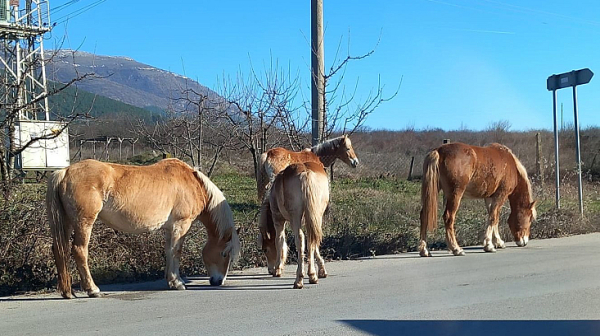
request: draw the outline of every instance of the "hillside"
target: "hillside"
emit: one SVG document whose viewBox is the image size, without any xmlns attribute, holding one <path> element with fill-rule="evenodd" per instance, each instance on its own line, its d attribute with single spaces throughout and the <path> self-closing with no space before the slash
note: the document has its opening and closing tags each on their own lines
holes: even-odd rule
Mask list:
<svg viewBox="0 0 600 336">
<path fill-rule="evenodd" d="M 65 50 L 47 52 L 47 57 L 52 58 L 47 68 L 48 80 L 65 83 L 84 74 L 93 73 L 97 76 L 78 82 L 77 85 L 80 89 L 131 105 L 152 110 L 166 110 L 172 108 L 180 111 L 184 108 L 183 103 L 175 100 L 182 97 L 182 93 L 186 88 L 202 94 L 215 93 L 195 81 L 185 77 L 141 63 L 129 58 L 97 55 L 79 51 Z"/>
<path fill-rule="evenodd" d="M 126 115 L 133 120 L 141 119 L 147 122 L 153 122 L 163 114 L 158 109 L 154 111 L 134 106 L 106 97 L 85 91 L 75 86 L 71 86 L 56 94 L 49 97 L 49 106 L 52 115 L 67 116 L 76 113 L 89 113 L 92 117 L 101 118 L 113 118 L 118 115 Z M 55 86 L 60 88 L 61 84 L 53 83 L 49 83 L 49 90 L 53 90 Z"/>
</svg>

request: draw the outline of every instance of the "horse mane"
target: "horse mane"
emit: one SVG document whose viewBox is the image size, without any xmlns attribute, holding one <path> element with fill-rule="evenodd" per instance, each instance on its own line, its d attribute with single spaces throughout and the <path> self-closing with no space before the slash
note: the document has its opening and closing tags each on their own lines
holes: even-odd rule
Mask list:
<svg viewBox="0 0 600 336">
<path fill-rule="evenodd" d="M 240 250 L 240 245 L 235 228 L 232 211 L 222 192 L 208 177 L 198 170 L 194 168 L 194 173 L 200 180 L 204 186 L 207 194 L 208 202 L 205 209 L 210 213 L 211 217 L 216 224 L 216 228 L 220 239 L 223 239 L 229 230 L 231 230 L 232 237 L 227 246 L 226 251 L 229 251 L 233 257 L 238 257 Z"/>
<path fill-rule="evenodd" d="M 331 139 L 325 141 L 312 147 L 311 146 L 311 151 L 316 154 L 318 155 L 326 153 L 332 152 L 341 141 L 345 141 L 346 135 L 343 135 L 338 137 Z"/>
<path fill-rule="evenodd" d="M 518 172 L 521 177 L 526 183 L 528 191 L 529 196 L 529 203 L 531 204 L 533 201 L 533 195 L 532 188 L 527 172 L 525 168 L 521 162 L 508 147 L 504 146 L 503 146 L 512 156 L 515 162 L 517 169 Z M 534 220 L 536 216 L 536 212 L 534 207 L 533 210 L 532 208 Z"/>
</svg>

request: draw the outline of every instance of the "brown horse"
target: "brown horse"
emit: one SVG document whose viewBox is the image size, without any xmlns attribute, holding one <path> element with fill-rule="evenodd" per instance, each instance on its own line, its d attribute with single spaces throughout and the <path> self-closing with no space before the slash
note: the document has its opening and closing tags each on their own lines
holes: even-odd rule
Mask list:
<svg viewBox="0 0 600 336">
<path fill-rule="evenodd" d="M 531 221 L 536 217 L 535 203 L 532 199 L 532 193 L 526 170 L 509 148 L 499 144 L 492 144 L 487 147 L 472 146 L 460 143 L 452 143 L 443 145 L 430 152 L 425 159 L 424 164 L 421 196 L 422 208 L 420 215 L 421 225 L 421 240 L 419 246 L 420 256 L 432 256 L 427 249 L 426 237 L 427 231 L 435 229 L 437 224 L 437 198 L 440 186 L 444 193 L 446 201 L 444 218 L 448 248 L 456 255 L 465 255 L 457 242 L 454 228 L 455 216 L 462 197 L 484 198 L 489 217 L 484 243 L 484 252 L 494 252 L 496 248 L 504 248 L 505 244 L 500 237 L 498 232 L 499 208 L 509 199 L 511 210 L 508 223 L 517 246 L 525 246 L 529 238 Z"/>
<path fill-rule="evenodd" d="M 260 221 L 261 234 L 259 238 L 259 244 L 265 251 L 270 271 L 276 278 L 281 276 L 287 255 L 287 246 L 285 242 L 285 223 L 290 222 L 294 233 L 298 257 L 298 266 L 294 288 L 303 288 L 304 268 L 304 234 L 302 230 L 302 222 L 304 224 L 307 235 L 308 255 L 308 275 L 310 284 L 316 284 L 318 280 L 314 264 L 314 258 L 316 253 L 319 270 L 318 277 L 323 278 L 327 276 L 323 260 L 319 253 L 319 248 L 322 238 L 322 219 L 329 200 L 329 188 L 327 176 L 321 163 L 307 162 L 291 164 L 277 175 L 270 190 L 261 206 Z"/>
<path fill-rule="evenodd" d="M 46 200 L 48 216 L 53 240 L 53 251 L 58 273 L 58 290 L 64 298 L 72 298 L 71 279 L 68 269 L 70 236 L 74 233 L 72 250 L 80 276 L 82 289 L 91 297 L 101 296 L 100 291 L 93 281 L 88 265 L 88 246 L 92 227 L 97 218 L 112 228 L 129 233 L 142 233 L 164 228 L 166 239 L 166 263 L 165 274 L 170 288 L 184 290 L 185 286 L 179 274 L 179 261 L 185 236 L 192 223 L 199 219 L 207 229 L 207 242 L 203 250 L 203 259 L 212 285 L 221 285 L 225 280 L 230 262 L 239 255 L 240 245 L 239 238 L 235 229 L 231 210 L 221 191 L 203 174 L 177 159 L 167 159 L 149 166 L 131 166 L 85 160 L 55 172 L 49 178 Z"/>
<path fill-rule="evenodd" d="M 356 168 L 359 163 L 359 161 L 353 149 L 350 139 L 346 134 L 342 136 L 328 140 L 318 145 L 303 150 L 299 152 L 291 151 L 281 147 L 273 148 L 269 150 L 261 155 L 259 170 L 257 174 L 257 187 L 259 200 L 262 201 L 266 190 L 277 174 L 288 166 L 293 163 L 316 162 L 321 162 L 325 167 L 329 167 L 334 163 L 336 159 L 340 159 L 349 166 Z M 310 154 L 316 154 L 316 156 Z"/>
</svg>

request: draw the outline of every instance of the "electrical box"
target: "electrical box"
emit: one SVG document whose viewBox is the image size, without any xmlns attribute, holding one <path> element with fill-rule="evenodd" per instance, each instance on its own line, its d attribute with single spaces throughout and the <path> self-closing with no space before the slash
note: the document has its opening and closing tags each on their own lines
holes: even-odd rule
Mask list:
<svg viewBox="0 0 600 336">
<path fill-rule="evenodd" d="M 63 168 L 70 165 L 69 143 L 68 129 L 64 129 L 59 135 L 52 139 L 42 140 L 33 143 L 18 156 L 15 161 L 16 168 L 22 170 L 53 170 Z M 51 121 L 19 121 L 16 127 L 16 145 L 20 147 L 28 143 L 31 139 L 47 135 L 56 135 L 65 126 L 61 122 Z"/>
<path fill-rule="evenodd" d="M 0 0 L 0 23 L 8 23 L 8 22 L 10 18 L 10 0 Z"/>
</svg>

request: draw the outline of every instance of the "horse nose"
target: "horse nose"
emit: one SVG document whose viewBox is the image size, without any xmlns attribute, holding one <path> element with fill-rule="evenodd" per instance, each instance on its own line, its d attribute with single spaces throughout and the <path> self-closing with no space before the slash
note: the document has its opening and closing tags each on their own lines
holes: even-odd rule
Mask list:
<svg viewBox="0 0 600 336">
<path fill-rule="evenodd" d="M 219 278 L 211 277 L 209 280 L 211 286 L 221 286 L 223 283 L 223 278 Z"/>
<path fill-rule="evenodd" d="M 358 166 L 359 162 L 358 158 L 354 159 L 352 159 L 351 162 L 353 168 L 356 168 Z"/>
</svg>

